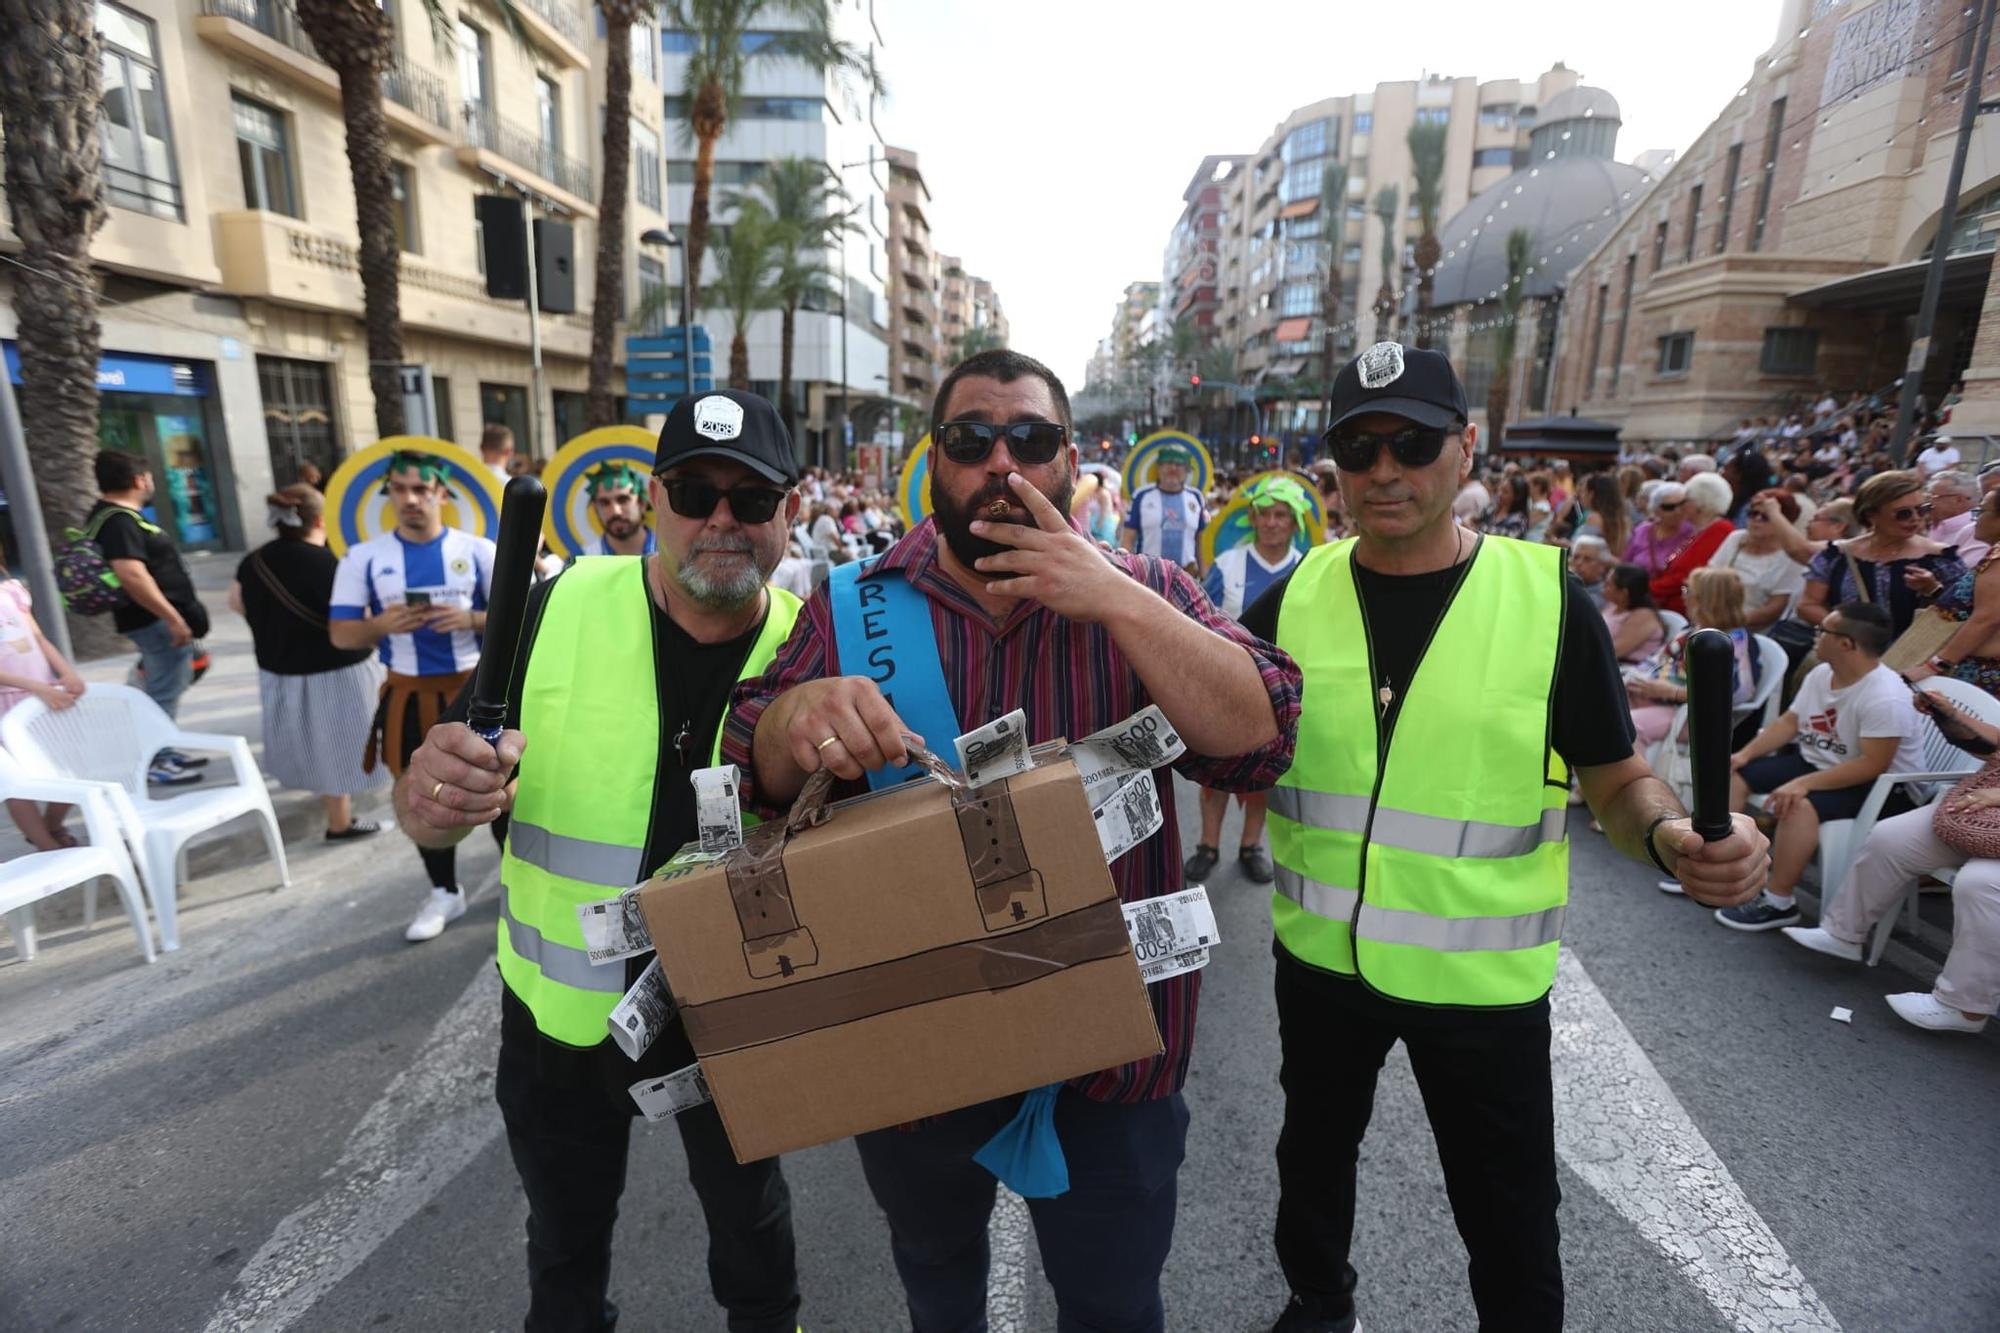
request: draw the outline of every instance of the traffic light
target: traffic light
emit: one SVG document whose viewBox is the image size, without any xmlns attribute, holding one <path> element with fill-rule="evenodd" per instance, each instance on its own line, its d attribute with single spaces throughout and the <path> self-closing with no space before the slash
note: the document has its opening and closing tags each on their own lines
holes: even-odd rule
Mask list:
<svg viewBox="0 0 2000 1333">
<path fill-rule="evenodd" d="M 1196 373 L 1190 375 L 1190 386 L 1195 389 L 1199 389 L 1201 382 L 1200 374 Z"/>
<path fill-rule="evenodd" d="M 1259 446 L 1261 442 L 1260 436 L 1253 434 L 1250 438 L 1249 443 L 1253 448 Z"/>
</svg>

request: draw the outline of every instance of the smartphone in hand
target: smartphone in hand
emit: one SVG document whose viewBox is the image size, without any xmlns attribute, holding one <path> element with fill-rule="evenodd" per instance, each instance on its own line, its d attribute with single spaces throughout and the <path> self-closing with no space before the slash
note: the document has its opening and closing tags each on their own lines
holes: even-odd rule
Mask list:
<svg viewBox="0 0 2000 1333">
<path fill-rule="evenodd" d="M 432 596 L 430 592 L 421 590 L 406 590 L 403 598 L 405 605 L 419 609 L 428 609 L 432 604 Z"/>
</svg>

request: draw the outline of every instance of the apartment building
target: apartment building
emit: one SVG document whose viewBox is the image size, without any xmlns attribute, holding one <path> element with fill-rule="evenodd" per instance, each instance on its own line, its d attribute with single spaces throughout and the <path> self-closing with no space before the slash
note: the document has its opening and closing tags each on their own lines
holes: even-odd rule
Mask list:
<svg viewBox="0 0 2000 1333">
<path fill-rule="evenodd" d="M 1184 209 L 1171 232 L 1165 256 L 1163 291 L 1172 322 L 1192 327 L 1203 344 L 1214 340 L 1219 314 L 1222 237 L 1230 182 L 1248 159 L 1242 155 L 1211 155 L 1203 159 L 1183 193 Z"/>
<path fill-rule="evenodd" d="M 889 247 L 891 254 L 889 343 L 894 365 L 892 397 L 927 411 L 940 374 L 939 365 L 944 357 L 941 298 L 942 271 L 940 257 L 935 249 L 926 212 L 931 197 L 914 151 L 892 146 L 887 149 L 890 170 L 889 207 Z"/>
<path fill-rule="evenodd" d="M 261 538 L 262 495 L 310 462 L 325 470 L 374 437 L 352 191 L 334 72 L 316 56 L 288 0 L 103 0 L 96 13 L 104 51 L 104 174 L 108 216 L 92 252 L 102 272 L 102 441 L 147 455 L 158 479 L 163 523 L 185 547 L 239 547 Z M 406 360 L 432 371 L 437 434 L 471 446 L 488 420 L 513 426 L 520 448 L 542 457 L 581 427 L 587 356 L 602 44 L 577 0 L 518 0 L 519 37 L 481 0 L 452 5 L 441 33 L 421 16 L 397 24 L 395 57 L 383 83 L 394 165 Z M 478 200 L 495 195 L 524 201 L 542 229 L 541 393 L 531 367 L 528 303 L 489 297 Z M 657 32 L 634 32 L 633 234 L 662 224 Z M 10 373 L 18 374 L 10 281 L 0 263 L 0 328 Z M 628 298 L 663 278 L 659 263 L 644 255 L 628 271 Z M 0 223 L 0 254 L 18 247 Z"/>
</svg>

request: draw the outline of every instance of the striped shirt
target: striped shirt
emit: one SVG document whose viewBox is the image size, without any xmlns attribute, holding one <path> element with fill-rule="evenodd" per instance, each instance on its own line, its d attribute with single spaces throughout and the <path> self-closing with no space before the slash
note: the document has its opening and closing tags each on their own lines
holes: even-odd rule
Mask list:
<svg viewBox="0 0 2000 1333">
<path fill-rule="evenodd" d="M 1018 708 L 1025 708 L 1030 743 L 1080 737 L 1112 725 L 1153 702 L 1138 674 L 1102 625 L 1069 621 L 1033 601 L 1024 601 L 995 623 L 939 564 L 935 522 L 927 519 L 891 547 L 864 577 L 882 577 L 898 570 L 928 598 L 946 686 L 962 727 L 970 730 Z M 1218 614 L 1187 574 L 1148 556 L 1108 550 L 1105 556 L 1185 615 L 1249 651 L 1267 689 L 1279 735 L 1268 745 L 1244 755 L 1218 759 L 1186 754 L 1173 768 L 1204 787 L 1234 792 L 1269 789 L 1290 765 L 1301 699 L 1301 672 L 1289 657 Z M 814 593 L 766 676 L 738 686 L 724 733 L 723 758 L 743 770 L 747 798 L 756 804 L 751 742 L 758 721 L 776 696 L 797 684 L 842 674 L 826 588 Z M 1160 1056 L 1071 1081 L 1092 1100 L 1141 1103 L 1181 1089 L 1191 1054 L 1201 973 L 1195 970 L 1148 986 L 1164 1051 Z M 1132 902 L 1175 892 L 1183 887 L 1180 839 L 1170 784 L 1161 773 L 1165 828 L 1108 867 L 1121 901 Z M 840 784 L 836 798 L 860 793 L 863 785 Z"/>
<path fill-rule="evenodd" d="M 431 542 L 413 543 L 393 530 L 348 548 L 335 571 L 329 620 L 360 620 L 380 613 L 388 605 L 407 601 L 409 592 L 424 594 L 430 606 L 483 611 L 489 593 L 495 547 L 491 540 L 447 527 Z M 473 669 L 479 659 L 480 637 L 470 630 L 447 632 L 422 628 L 383 637 L 379 657 L 389 671 L 408 676 L 450 675 Z"/>
</svg>

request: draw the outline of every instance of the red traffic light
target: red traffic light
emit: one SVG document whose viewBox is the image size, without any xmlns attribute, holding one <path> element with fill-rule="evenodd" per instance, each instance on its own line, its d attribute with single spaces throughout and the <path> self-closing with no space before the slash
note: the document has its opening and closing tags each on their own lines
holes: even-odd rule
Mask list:
<svg viewBox="0 0 2000 1333">
<path fill-rule="evenodd" d="M 1199 374 L 1190 374 L 1190 385 L 1194 388 L 1199 388 L 1201 383 L 1201 378 Z"/>
<path fill-rule="evenodd" d="M 1257 435 L 1253 434 L 1250 438 L 1249 442 L 1253 447 L 1261 444 L 1261 438 Z"/>
</svg>

